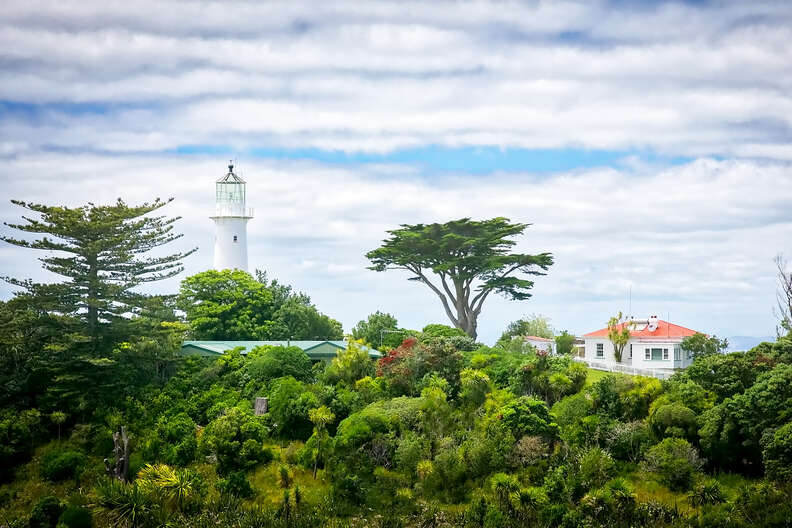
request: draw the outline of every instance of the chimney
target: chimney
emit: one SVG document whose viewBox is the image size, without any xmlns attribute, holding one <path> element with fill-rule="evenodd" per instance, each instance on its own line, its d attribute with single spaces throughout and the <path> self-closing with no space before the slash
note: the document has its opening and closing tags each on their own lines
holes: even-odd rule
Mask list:
<svg viewBox="0 0 792 528">
<path fill-rule="evenodd" d="M 648 326 L 647 330 L 651 332 L 654 332 L 658 327 L 658 317 L 657 315 L 653 315 L 648 318 Z"/>
</svg>

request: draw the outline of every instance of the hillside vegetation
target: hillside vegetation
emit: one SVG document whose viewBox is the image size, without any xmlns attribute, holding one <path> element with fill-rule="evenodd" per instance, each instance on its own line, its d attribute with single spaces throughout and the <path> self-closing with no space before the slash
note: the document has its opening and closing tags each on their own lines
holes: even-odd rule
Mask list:
<svg viewBox="0 0 792 528">
<path fill-rule="evenodd" d="M 792 342 L 786 337 L 744 353 L 699 357 L 691 368 L 668 381 L 609 374 L 588 385 L 586 368 L 568 358 L 479 346 L 467 337 L 417 333 L 374 364 L 355 341 L 330 364 L 295 369 L 310 362 L 298 348 L 264 347 L 244 357 L 235 351 L 213 361 L 199 358 L 177 359 L 167 379 L 125 384 L 103 398 L 104 404 L 72 412 L 59 424 L 57 400 L 41 401 L 40 408 L 4 408 L 0 425 L 5 484 L 0 487 L 0 520 L 10 526 L 97 526 L 367 526 L 787 526 L 791 517 L 789 480 L 792 458 L 792 429 L 788 417 L 792 402 Z M 112 433 L 124 425 L 132 441 L 128 483 L 107 478 L 103 460 L 112 455 Z M 269 397 L 270 413 L 255 417 L 251 404 L 256 396 Z"/>
</svg>

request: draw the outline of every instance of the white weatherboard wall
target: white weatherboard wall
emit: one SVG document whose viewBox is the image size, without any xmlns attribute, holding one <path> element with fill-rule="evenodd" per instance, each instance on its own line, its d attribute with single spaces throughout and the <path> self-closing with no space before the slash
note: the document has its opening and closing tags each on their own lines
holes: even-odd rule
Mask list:
<svg viewBox="0 0 792 528">
<path fill-rule="evenodd" d="M 641 369 L 662 369 L 685 368 L 692 363 L 692 359 L 678 347 L 682 339 L 669 338 L 664 340 L 654 339 L 641 339 L 631 338 L 623 350 L 621 365 L 630 366 Z M 585 338 L 585 359 L 589 361 L 607 363 L 615 363 L 613 345 L 608 338 Z M 652 349 L 660 349 L 660 359 L 653 359 Z M 603 356 L 597 356 L 597 344 L 602 345 Z M 663 350 L 668 350 L 668 359 L 663 359 Z M 650 359 L 646 359 L 646 352 L 648 348 Z"/>
<path fill-rule="evenodd" d="M 246 228 L 249 217 L 221 217 L 212 217 L 216 225 L 213 266 L 214 270 L 235 269 L 247 271 L 248 267 L 247 242 Z"/>
</svg>

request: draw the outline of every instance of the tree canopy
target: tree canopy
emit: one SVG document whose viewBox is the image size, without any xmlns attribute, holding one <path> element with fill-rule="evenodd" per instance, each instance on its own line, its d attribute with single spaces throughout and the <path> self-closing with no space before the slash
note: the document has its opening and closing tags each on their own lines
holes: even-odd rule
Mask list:
<svg viewBox="0 0 792 528">
<path fill-rule="evenodd" d="M 513 300 L 525 300 L 531 296 L 532 281 L 519 275 L 542 275 L 554 263 L 550 253 L 528 254 L 510 253 L 516 243 L 512 237 L 522 234 L 529 224 L 511 223 L 508 218 L 498 217 L 489 220 L 477 221 L 465 218 L 444 223 L 401 225 L 400 229 L 388 231 L 391 237 L 383 241 L 383 245 L 366 255 L 373 265 L 368 268 L 375 271 L 394 269 L 406 270 L 412 274 L 409 280 L 419 281 L 431 289 L 440 299 L 446 314 L 454 326 L 464 331 L 472 338 L 476 339 L 478 317 L 488 296 L 493 292 Z"/>
<path fill-rule="evenodd" d="M 517 320 L 510 323 L 497 342 L 501 346 L 507 346 L 513 338 L 517 337 L 534 336 L 552 339 L 554 336 L 554 331 L 550 319 L 540 314 L 532 314 Z"/>
<path fill-rule="evenodd" d="M 696 334 L 684 338 L 679 346 L 684 350 L 690 353 L 693 358 L 715 354 L 719 354 L 728 347 L 728 341 L 719 339 L 715 336 L 709 336 L 697 332 Z"/>
<path fill-rule="evenodd" d="M 391 349 L 397 347 L 407 335 L 408 331 L 403 329 L 399 329 L 397 320 L 392 314 L 377 311 L 368 316 L 367 319 L 359 321 L 352 329 L 352 337 L 357 340 L 361 340 L 372 346 L 385 349 Z"/>
<path fill-rule="evenodd" d="M 66 278 L 63 282 L 46 284 L 6 277 L 5 281 L 24 288 L 46 312 L 75 316 L 84 322 L 84 334 L 95 341 L 109 322 L 120 322 L 125 315 L 140 313 L 147 296 L 133 289 L 141 284 L 171 278 L 183 271 L 182 260 L 198 249 L 161 256 L 147 256 L 149 251 L 174 241 L 182 236 L 173 232 L 174 224 L 180 217 L 145 216 L 169 204 L 173 200 L 162 201 L 158 198 L 152 202 L 130 207 L 120 198 L 114 205 L 96 205 L 92 203 L 79 207 L 50 206 L 14 200 L 14 204 L 38 214 L 40 218 L 23 216 L 25 223 L 5 225 L 24 232 L 45 235 L 41 238 L 30 240 L 1 236 L 4 241 L 17 246 L 55 252 L 39 259 L 45 269 Z"/>
<path fill-rule="evenodd" d="M 290 286 L 281 284 L 275 280 L 269 281 L 265 273 L 257 272 L 256 278 L 241 270 L 209 270 L 191 276 L 182 281 L 178 298 L 178 306 L 185 314 L 193 338 L 199 340 L 312 340 L 321 339 L 335 340 L 343 338 L 341 323 L 321 313 L 311 304 L 310 297 L 302 293 L 295 293 Z"/>
</svg>

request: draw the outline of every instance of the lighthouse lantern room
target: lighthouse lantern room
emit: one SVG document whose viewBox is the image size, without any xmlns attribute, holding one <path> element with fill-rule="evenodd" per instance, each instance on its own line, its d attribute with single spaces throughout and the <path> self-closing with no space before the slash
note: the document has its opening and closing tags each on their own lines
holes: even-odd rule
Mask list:
<svg viewBox="0 0 792 528">
<path fill-rule="evenodd" d="M 215 215 L 211 217 L 215 224 L 214 258 L 213 268 L 217 270 L 230 269 L 239 269 L 247 272 L 247 240 L 246 231 L 247 223 L 253 216 L 253 210 L 246 208 L 246 196 L 245 181 L 233 172 L 234 164 L 229 162 L 228 173 L 216 181 L 216 202 Z"/>
</svg>

